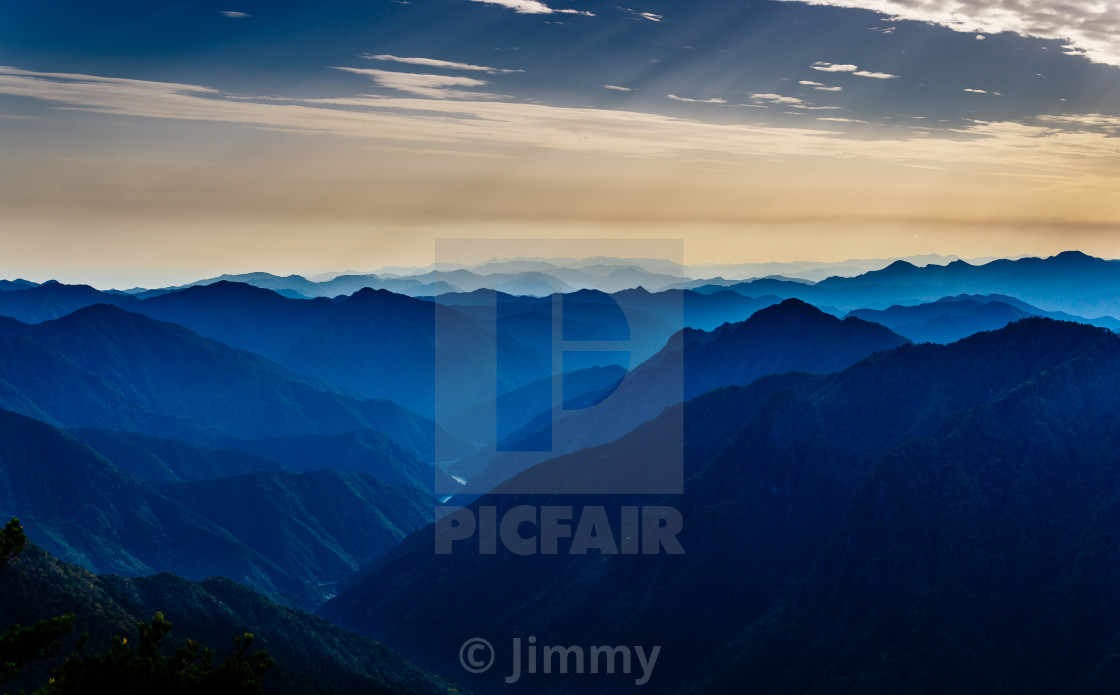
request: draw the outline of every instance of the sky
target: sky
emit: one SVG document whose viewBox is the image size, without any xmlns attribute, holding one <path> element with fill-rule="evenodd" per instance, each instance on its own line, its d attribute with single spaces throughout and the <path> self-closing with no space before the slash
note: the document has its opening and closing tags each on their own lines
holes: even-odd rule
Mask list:
<svg viewBox="0 0 1120 695">
<path fill-rule="evenodd" d="M 1071 248 L 1111 258 L 1120 251 L 1120 0 L 1071 3 L 1054 0 L 621 0 L 622 4 L 592 0 L 250 0 L 81 3 L 70 0 L 15 0 L 0 5 L 0 277 L 89 282 L 98 286 L 161 286 L 229 272 L 315 273 L 432 263 L 436 239 L 681 239 L 686 263 L 837 260 L 938 253 L 965 257 L 1047 255 Z"/>
</svg>

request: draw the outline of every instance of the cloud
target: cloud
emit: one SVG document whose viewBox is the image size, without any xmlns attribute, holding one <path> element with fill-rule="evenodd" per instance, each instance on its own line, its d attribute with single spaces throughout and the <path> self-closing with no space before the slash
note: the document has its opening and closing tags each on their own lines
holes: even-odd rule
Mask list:
<svg viewBox="0 0 1120 695">
<path fill-rule="evenodd" d="M 962 91 L 981 94 L 988 94 L 987 90 L 968 88 L 966 88 Z"/>
<path fill-rule="evenodd" d="M 413 57 L 400 57 L 389 55 L 375 55 L 366 53 L 360 57 L 370 60 L 387 61 L 436 68 L 455 70 L 484 72 L 490 74 L 504 74 L 525 72 L 523 70 L 507 69 L 501 69 L 464 63 L 434 59 Z"/>
<path fill-rule="evenodd" d="M 1073 126 L 1085 128 L 1102 128 L 1115 130 L 1120 129 L 1120 116 L 1097 114 L 1084 114 L 1080 115 L 1044 115 L 1039 117 L 1040 120 L 1067 126 Z"/>
<path fill-rule="evenodd" d="M 608 85 L 603 85 L 604 89 L 616 91 L 627 92 L 632 91 L 632 88 L 625 87 L 621 86 L 606 84 Z"/>
<path fill-rule="evenodd" d="M 488 82 L 474 78 L 428 74 L 404 73 L 383 70 L 342 67 L 335 67 L 335 69 L 369 77 L 379 86 L 422 96 L 440 99 L 461 98 L 494 98 L 496 95 L 450 89 L 454 87 L 473 87 L 486 86 Z"/>
<path fill-rule="evenodd" d="M 845 64 L 835 64 L 819 61 L 810 66 L 815 70 L 826 72 L 854 72 L 859 69 L 857 65 Z"/>
<path fill-rule="evenodd" d="M 590 12 L 571 9 L 556 9 L 552 8 L 538 0 L 471 0 L 474 2 L 496 5 L 512 9 L 521 14 L 571 14 L 589 16 L 596 16 Z"/>
<path fill-rule="evenodd" d="M 868 121 L 838 117 L 817 117 L 816 120 L 820 121 L 844 123 L 868 124 Z"/>
<path fill-rule="evenodd" d="M 992 35 L 1007 32 L 1036 38 L 1066 41 L 1067 54 L 1084 56 L 1091 61 L 1120 66 L 1120 4 L 1112 0 L 1099 0 L 1092 2 L 1070 2 L 1066 0 L 1041 0 L 1021 1 L 999 0 L 782 0 L 789 2 L 868 10 L 880 13 L 892 20 L 912 20 L 945 27 L 958 32 Z"/>
<path fill-rule="evenodd" d="M 222 15 L 228 18 L 248 18 L 252 16 L 244 12 L 236 11 L 221 11 Z"/>
<path fill-rule="evenodd" d="M 751 95 L 752 100 L 765 103 L 776 104 L 802 104 L 803 100 L 798 98 L 767 93 L 755 94 Z"/>
<path fill-rule="evenodd" d="M 887 73 L 860 70 L 858 65 L 850 64 L 834 64 L 822 61 L 818 61 L 809 67 L 815 70 L 833 73 L 850 73 L 858 76 L 879 79 L 893 79 L 899 76 Z"/>
<path fill-rule="evenodd" d="M 897 165 L 960 166 L 975 170 L 1061 178 L 1072 185 L 1086 181 L 1115 189 L 1120 179 L 1120 139 L 1091 128 L 1096 119 L 1112 116 L 1052 117 L 1084 120 L 1082 124 L 1053 121 L 1051 126 L 1006 122 L 975 123 L 940 136 L 937 131 L 892 131 L 883 137 L 851 136 L 837 130 L 743 124 L 716 124 L 658 114 L 604 109 L 564 107 L 506 101 L 404 98 L 367 96 L 329 99 L 243 98 L 200 86 L 60 73 L 43 73 L 0 66 L 0 94 L 34 99 L 61 108 L 140 118 L 219 123 L 297 134 L 327 134 L 401 147 L 492 151 L 496 148 L 536 148 L 569 154 L 579 152 L 638 158 L 691 156 L 709 152 L 720 157 L 819 157 L 821 162 L 864 160 Z M 766 93 L 755 97 L 788 103 L 788 97 Z"/>
<path fill-rule="evenodd" d="M 810 86 L 819 91 L 836 92 L 842 91 L 844 88 L 837 86 L 829 86 L 822 83 L 807 80 L 803 80 L 798 83 L 805 86 Z"/>
<path fill-rule="evenodd" d="M 618 9 L 640 18 L 655 22 L 660 22 L 663 20 L 663 16 L 649 12 L 643 12 L 628 8 L 619 6 Z"/>
<path fill-rule="evenodd" d="M 667 94 L 668 99 L 682 102 L 695 103 L 723 104 L 727 103 L 725 99 L 720 98 L 700 99 L 696 99 L 681 97 L 674 94 Z"/>
</svg>

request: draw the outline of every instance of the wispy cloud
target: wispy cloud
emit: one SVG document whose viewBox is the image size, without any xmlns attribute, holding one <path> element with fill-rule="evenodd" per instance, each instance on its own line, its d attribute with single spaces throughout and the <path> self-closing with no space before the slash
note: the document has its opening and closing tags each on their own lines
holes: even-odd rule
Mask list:
<svg viewBox="0 0 1120 695">
<path fill-rule="evenodd" d="M 655 22 L 661 22 L 664 18 L 663 16 L 654 13 L 635 10 L 630 8 L 620 6 L 617 8 L 636 17 Z"/>
<path fill-rule="evenodd" d="M 970 88 L 964 88 L 963 91 L 966 92 L 981 94 L 989 94 L 986 90 Z"/>
<path fill-rule="evenodd" d="M 474 92 L 467 92 L 460 89 L 452 89 L 458 87 L 475 87 L 486 86 L 488 82 L 474 78 L 428 74 L 406 73 L 373 69 L 342 67 L 335 67 L 335 69 L 368 77 L 379 86 L 422 96 L 440 99 L 473 98 L 495 98 L 496 95 Z"/>
<path fill-rule="evenodd" d="M 248 18 L 252 16 L 244 12 L 236 11 L 221 11 L 222 15 L 228 18 Z"/>
<path fill-rule="evenodd" d="M 799 104 L 803 104 L 803 100 L 798 98 L 769 93 L 762 93 L 760 94 L 753 94 L 751 97 L 752 100 L 763 103 L 788 105 Z"/>
<path fill-rule="evenodd" d="M 847 73 L 862 77 L 881 79 L 893 79 L 899 76 L 887 73 L 864 70 L 860 70 L 858 65 L 850 64 L 835 64 L 823 61 L 819 61 L 811 65 L 812 69 L 824 72 L 835 73 Z"/>
<path fill-rule="evenodd" d="M 603 85 L 604 89 L 615 91 L 626 92 L 632 91 L 632 88 L 615 85 L 606 84 L 608 85 Z"/>
<path fill-rule="evenodd" d="M 1098 128 L 1120 130 L 1120 116 L 1100 114 L 1082 114 L 1080 115 L 1043 115 L 1038 118 L 1043 121 L 1068 126 L 1080 127 L 1093 129 Z"/>
<path fill-rule="evenodd" d="M 826 72 L 854 72 L 859 69 L 857 65 L 847 64 L 835 64 L 819 61 L 810 66 L 815 70 Z"/>
<path fill-rule="evenodd" d="M 245 99 L 200 86 L 73 74 L 41 73 L 0 66 L 0 94 L 31 98 L 61 107 L 132 117 L 227 123 L 276 131 L 321 134 L 370 139 L 394 146 L 440 149 L 531 147 L 566 152 L 581 151 L 626 157 L 658 157 L 709 152 L 724 157 L 821 157 L 829 161 L 863 159 L 903 165 L 982 165 L 993 171 L 1017 171 L 1081 181 L 1094 176 L 1115 186 L 1120 170 L 1120 140 L 1090 123 L 1110 116 L 1052 117 L 1084 119 L 1086 123 L 1041 126 L 1010 122 L 975 123 L 939 138 L 934 131 L 894 134 L 884 138 L 849 137 L 835 130 L 740 124 L 716 124 L 655 114 L 603 109 L 561 107 L 504 101 L 370 97 L 323 99 Z M 756 98 L 789 105 L 791 97 L 761 93 Z"/>
<path fill-rule="evenodd" d="M 695 103 L 722 104 L 727 104 L 726 100 L 722 98 L 696 99 L 692 98 L 681 97 L 674 94 L 667 94 L 668 99 L 682 102 Z"/>
<path fill-rule="evenodd" d="M 471 0 L 474 2 L 496 5 L 512 9 L 521 14 L 569 14 L 589 16 L 595 16 L 594 13 L 572 9 L 555 9 L 538 0 Z"/>
<path fill-rule="evenodd" d="M 805 86 L 810 86 L 819 91 L 834 92 L 838 92 L 843 90 L 843 88 L 838 86 L 830 86 L 818 82 L 806 80 L 803 80 L 798 83 Z"/>
<path fill-rule="evenodd" d="M 1023 36 L 1066 41 L 1067 53 L 1086 57 L 1092 61 L 1120 66 L 1120 6 L 1113 0 L 1101 0 L 1093 2 L 1070 2 L 1066 0 L 1032 0 L 1028 2 L 1009 2 L 1005 0 L 783 0 L 790 2 L 868 10 L 880 13 L 892 20 L 912 20 L 945 27 L 960 32 L 987 35 L 1009 32 Z"/>
<path fill-rule="evenodd" d="M 365 59 L 400 63 L 427 67 L 453 70 L 482 72 L 490 74 L 504 74 L 525 72 L 518 69 L 502 69 L 465 63 L 435 59 L 415 57 L 399 57 L 391 55 L 375 55 L 366 53 L 360 56 Z"/>
</svg>

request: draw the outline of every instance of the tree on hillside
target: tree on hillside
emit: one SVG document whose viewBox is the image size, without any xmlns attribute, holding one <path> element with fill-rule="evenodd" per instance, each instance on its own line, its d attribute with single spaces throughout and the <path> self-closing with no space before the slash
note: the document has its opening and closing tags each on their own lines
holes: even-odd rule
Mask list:
<svg viewBox="0 0 1120 695">
<path fill-rule="evenodd" d="M 25 628 L 18 624 L 13 625 L 0 635 L 0 684 L 18 675 L 23 666 L 34 660 L 50 656 L 58 652 L 62 645 L 59 639 L 72 631 L 75 616 L 70 614 L 36 622 L 31 628 Z M 27 539 L 18 519 L 13 518 L 0 531 L 0 570 L 4 567 L 26 547 Z"/>
<path fill-rule="evenodd" d="M 214 666 L 215 652 L 190 639 L 168 656 L 160 648 L 171 629 L 171 623 L 157 612 L 150 624 L 140 623 L 135 646 L 123 637 L 116 638 L 111 649 L 106 654 L 88 655 L 83 652 L 90 635 L 84 633 L 79 637 L 76 648 L 54 672 L 46 685 L 36 691 L 34 695 L 80 695 L 90 693 L 184 695 L 220 693 L 253 694 L 262 692 L 263 678 L 274 663 L 264 650 L 249 654 L 255 636 L 247 632 L 235 638 L 235 651 L 218 666 Z M 0 684 L 16 677 L 24 665 L 34 660 L 54 655 L 61 649 L 60 639 L 73 630 L 75 615 L 69 614 L 37 622 L 30 629 L 15 624 L 0 636 Z M 0 532 L 0 570 L 26 547 L 27 539 L 18 519 L 12 519 Z"/>
</svg>

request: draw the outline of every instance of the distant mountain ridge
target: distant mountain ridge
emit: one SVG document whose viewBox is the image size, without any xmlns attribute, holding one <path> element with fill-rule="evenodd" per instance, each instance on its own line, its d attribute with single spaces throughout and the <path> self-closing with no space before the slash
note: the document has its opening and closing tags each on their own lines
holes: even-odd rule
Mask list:
<svg viewBox="0 0 1120 695">
<path fill-rule="evenodd" d="M 846 310 L 862 308 L 885 308 L 893 304 L 915 304 L 961 294 L 993 294 L 1010 295 L 1047 311 L 1061 311 L 1081 317 L 1120 316 L 1120 261 L 1105 260 L 1074 251 L 1069 251 L 1047 258 L 1022 258 L 1015 260 L 995 260 L 978 266 L 958 260 L 945 265 L 928 265 L 920 268 L 904 261 L 898 261 L 885 268 L 850 277 L 831 277 L 812 285 L 776 280 L 759 280 L 727 286 L 712 286 L 701 291 L 736 291 L 749 296 L 772 294 L 785 298 L 794 297 L 815 304 L 836 306 Z"/>
<path fill-rule="evenodd" d="M 229 438 L 254 438 L 292 434 L 333 434 L 362 429 L 378 429 L 423 458 L 431 458 L 434 423 L 387 401 L 361 401 L 329 391 L 324 385 L 289 371 L 264 358 L 199 336 L 179 325 L 157 321 L 106 305 L 96 305 L 44 324 L 3 326 L 6 336 L 0 334 L 0 405 L 62 427 L 88 427 L 132 431 L 154 436 L 180 438 L 196 444 L 221 444 Z"/>
<path fill-rule="evenodd" d="M 1091 320 L 1073 316 L 1064 312 L 1046 312 L 1018 299 L 1002 295 L 960 295 L 952 297 L 945 297 L 934 302 L 910 306 L 895 305 L 883 310 L 861 309 L 847 314 L 886 326 L 916 342 L 950 343 L 981 331 L 997 330 L 1012 322 L 1031 316 L 1037 316 L 1084 323 L 1105 327 L 1115 332 L 1120 332 L 1120 320 L 1109 317 Z"/>
<path fill-rule="evenodd" d="M 352 295 L 335 299 L 293 300 L 262 289 L 232 282 L 222 282 L 161 295 L 141 302 L 135 311 L 162 320 L 178 323 L 215 340 L 258 353 L 297 372 L 328 383 L 345 392 L 369 399 L 389 399 L 430 418 L 433 414 L 435 361 L 438 350 L 457 364 L 466 390 L 497 381 L 500 388 L 516 388 L 528 381 L 521 371 L 544 368 L 546 356 L 515 342 L 505 341 L 500 345 L 471 319 L 447 307 L 383 290 L 361 289 Z M 502 363 L 518 367 L 494 374 L 495 351 L 501 349 Z"/>
</svg>

